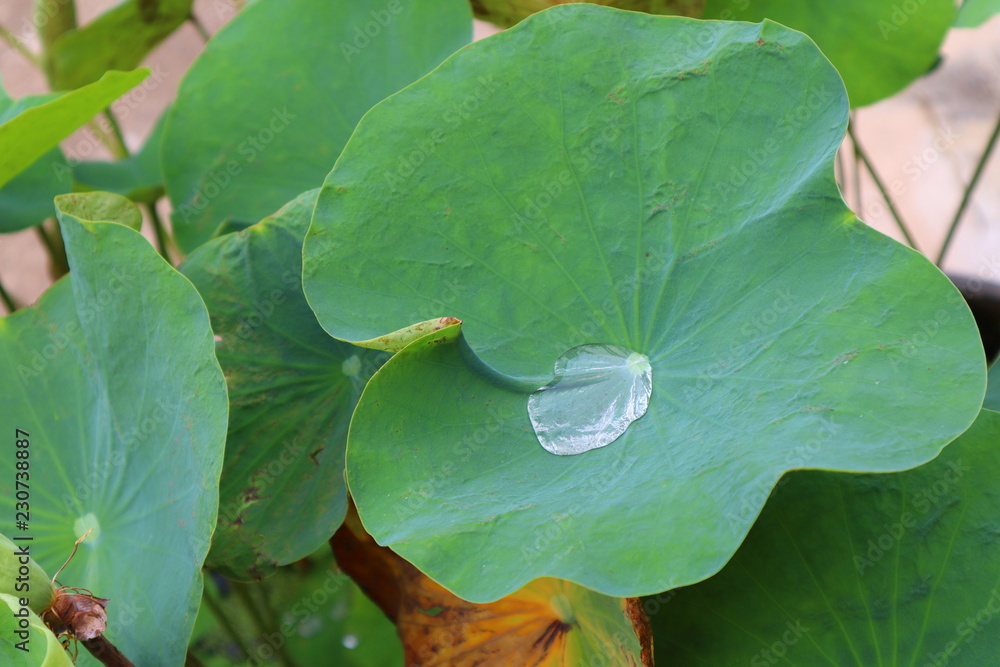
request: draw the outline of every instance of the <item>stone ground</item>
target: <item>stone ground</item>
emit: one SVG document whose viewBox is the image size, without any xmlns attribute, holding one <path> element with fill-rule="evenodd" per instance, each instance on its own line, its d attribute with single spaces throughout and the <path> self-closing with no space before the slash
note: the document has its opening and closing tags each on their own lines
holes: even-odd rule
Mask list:
<svg viewBox="0 0 1000 667">
<path fill-rule="evenodd" d="M 894 189 L 894 202 L 913 233 L 918 249 L 935 258 L 948 226 L 1000 110 L 1000 16 L 977 30 L 952 30 L 943 48 L 943 62 L 937 69 L 892 98 L 857 111 L 855 121 L 860 140 L 883 180 Z M 1000 282 L 1000 150 L 996 150 L 945 261 L 945 270 Z M 181 78 L 203 45 L 197 30 L 187 23 L 149 55 L 144 64 L 164 73 L 162 80 L 121 123 L 129 149 L 137 149 L 174 94 Z M 0 280 L 20 304 L 33 303 L 48 286 L 47 259 L 33 230 L 0 236 Z M 859 191 L 854 186 L 852 151 L 845 143 L 846 173 L 845 198 L 865 222 L 896 238 L 901 238 L 871 179 L 861 177 Z M 0 75 L 8 92 L 14 97 L 46 92 L 42 77 L 25 59 L 4 43 L 0 43 Z M 28 0 L 0 3 L 0 24 L 20 37 L 34 50 L 39 46 L 30 25 Z M 214 32 L 236 13 L 234 0 L 195 0 L 196 15 L 209 32 Z M 93 137 L 84 128 L 62 143 L 67 156 L 82 158 L 108 157 L 94 149 Z M 79 22 L 84 23 L 115 4 L 117 0 L 77 0 Z M 477 22 L 476 37 L 493 33 L 493 27 Z"/>
</svg>

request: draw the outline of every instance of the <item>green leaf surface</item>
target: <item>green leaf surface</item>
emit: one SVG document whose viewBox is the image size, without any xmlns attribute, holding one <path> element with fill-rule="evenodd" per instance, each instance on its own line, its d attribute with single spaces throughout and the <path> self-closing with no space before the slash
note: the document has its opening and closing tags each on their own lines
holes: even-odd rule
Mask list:
<svg viewBox="0 0 1000 667">
<path fill-rule="evenodd" d="M 56 595 L 56 591 L 50 577 L 31 557 L 33 539 L 28 535 L 14 535 L 16 542 L 0 533 L 0 593 L 14 596 L 20 600 L 26 600 L 28 608 L 40 615 L 53 601 Z M 30 480 L 25 482 L 31 474 L 18 476 L 15 464 L 15 497 L 20 490 L 22 497 L 30 494 Z M 15 443 L 20 446 L 14 449 L 30 449 L 30 439 L 20 437 L 23 433 L 15 433 Z M 17 480 L 22 482 L 21 486 L 16 485 Z"/>
<path fill-rule="evenodd" d="M 85 25 L 63 33 L 50 47 L 46 64 L 52 88 L 59 90 L 75 89 L 97 80 L 108 70 L 130 70 L 139 66 L 147 55 L 190 16 L 193 0 L 124 0 Z"/>
<path fill-rule="evenodd" d="M 18 598 L 8 594 L 0 594 L 0 604 L 5 605 L 9 612 L 0 613 L 0 659 L 6 667 L 73 667 L 72 661 L 55 636 L 44 624 L 38 616 L 29 610 L 23 611 Z M 28 618 L 19 617 L 26 613 Z"/>
<path fill-rule="evenodd" d="M 262 0 L 248 6 L 215 35 L 184 78 L 168 119 L 162 152 L 167 191 L 174 208 L 173 221 L 177 243 L 187 253 L 208 239 L 226 219 L 256 222 L 307 189 L 321 185 L 359 119 L 371 106 L 423 75 L 471 39 L 471 12 L 465 0 L 359 0 L 351 3 L 325 0 Z"/>
<path fill-rule="evenodd" d="M 318 192 L 313 190 L 298 197 L 274 215 L 246 230 L 213 240 L 196 250 L 180 269 L 198 289 L 207 304 L 217 339 L 216 351 L 228 381 L 231 413 L 225 460 L 221 481 L 219 524 L 208 560 L 210 566 L 238 579 L 260 579 L 272 573 L 275 568 L 307 556 L 330 538 L 344 519 L 347 499 L 343 477 L 347 427 L 362 388 L 388 354 L 366 350 L 331 338 L 319 325 L 301 290 L 301 248 Z"/>
<path fill-rule="evenodd" d="M 73 177 L 81 188 L 115 193 L 126 197 L 136 202 L 151 204 L 164 194 L 163 179 L 160 163 L 160 148 L 165 114 L 158 121 L 140 151 L 126 158 L 115 161 L 98 161 L 82 162 L 73 167 Z"/>
<path fill-rule="evenodd" d="M 143 80 L 149 73 L 148 68 L 128 72 L 108 72 L 98 81 L 50 100 L 45 103 L 27 108 L 15 116 L 4 121 L 0 128 L 0 145 L 4 148 L 0 154 L 0 187 L 5 185 L 41 157 L 54 148 L 64 139 L 123 94 Z"/>
<path fill-rule="evenodd" d="M 1000 578 L 996 567 L 1000 557 L 1000 485 L 995 471 L 1000 467 L 1000 414 L 984 410 L 974 425 L 935 460 L 916 469 L 892 475 L 848 475 L 817 471 L 795 472 L 783 480 L 735 556 L 720 573 L 705 582 L 645 600 L 653 624 L 656 650 L 678 664 L 723 666 L 736 665 L 854 665 L 978 667 L 995 664 L 1000 650 L 1000 636 L 995 627 L 1000 611 Z"/>
<path fill-rule="evenodd" d="M 996 15 L 1000 12 L 1000 0 L 964 0 L 961 5 L 954 26 L 958 28 L 977 28 Z"/>
<path fill-rule="evenodd" d="M 805 33 L 815 41 L 843 77 L 853 107 L 865 106 L 894 94 L 928 71 L 937 60 L 939 47 L 956 17 L 957 9 L 954 0 L 850 0 L 838 2 L 804 2 L 800 0 L 706 0 L 703 18 L 719 18 L 729 20 L 760 21 L 767 18 Z"/>
<path fill-rule="evenodd" d="M 56 147 L 45 153 L 0 189 L 0 233 L 7 233 L 29 228 L 54 215 L 53 197 L 72 190 L 71 172 L 60 149 Z M 13 101 L 0 86 L 0 123 L 5 123 L 24 111 L 55 99 L 54 95 L 27 96 Z"/>
<path fill-rule="evenodd" d="M 42 296 L 37 304 L 0 320 L 0 371 L 9 382 L 0 406 L 0 420 L 13 430 L 0 449 L 5 461 L 14 461 L 13 428 L 25 430 L 30 443 L 31 514 L 28 529 L 17 534 L 34 536 L 32 555 L 46 571 L 55 572 L 71 553 L 74 541 L 90 528 L 94 530 L 58 579 L 62 584 L 87 588 L 97 596 L 109 598 L 107 635 L 136 665 L 181 665 L 201 597 L 201 569 L 215 524 L 227 415 L 226 385 L 214 353 L 214 344 L 205 307 L 191 283 L 169 266 L 140 234 L 119 223 L 91 222 L 88 214 L 113 212 L 106 199 L 115 198 L 127 209 L 125 200 L 106 194 L 61 196 L 56 203 L 72 272 Z M 0 512 L 14 517 L 14 474 L 0 478 Z M 97 665 L 93 658 L 81 656 L 81 664 Z"/>
<path fill-rule="evenodd" d="M 721 569 L 745 535 L 773 486 L 786 470 L 803 467 L 866 471 L 901 470 L 930 460 L 976 418 L 985 388 L 985 366 L 978 330 L 959 292 L 928 260 L 860 223 L 846 208 L 833 180 L 833 159 L 845 131 L 847 103 L 839 76 L 809 39 L 775 24 L 704 22 L 574 5 L 550 9 L 454 55 L 436 71 L 367 113 L 323 187 L 304 247 L 304 291 L 323 328 L 342 340 L 366 340 L 434 317 L 453 316 L 464 322 L 411 343 L 373 376 L 355 412 L 348 444 L 347 480 L 366 530 L 464 599 L 495 600 L 537 576 L 562 577 L 615 597 L 647 594 L 699 580 Z M 647 412 L 610 445 L 577 456 L 553 456 L 541 448 L 528 416 L 529 395 L 550 381 L 557 358 L 581 344 L 615 345 L 648 357 L 653 378 Z"/>
</svg>

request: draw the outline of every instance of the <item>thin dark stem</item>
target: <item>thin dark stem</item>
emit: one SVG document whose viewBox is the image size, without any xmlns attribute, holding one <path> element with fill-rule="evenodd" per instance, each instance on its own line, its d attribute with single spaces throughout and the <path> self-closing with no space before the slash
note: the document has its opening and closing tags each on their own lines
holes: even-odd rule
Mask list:
<svg viewBox="0 0 1000 667">
<path fill-rule="evenodd" d="M 210 40 L 211 36 L 209 32 L 196 16 L 193 11 L 189 16 L 189 20 L 206 44 Z"/>
<path fill-rule="evenodd" d="M 57 279 L 69 272 L 68 260 L 66 256 L 65 248 L 59 235 L 58 223 L 55 221 L 55 230 L 52 234 L 46 230 L 45 221 L 35 227 L 36 232 L 46 249 L 49 255 L 51 266 L 51 273 L 53 278 Z"/>
<path fill-rule="evenodd" d="M 102 112 L 111 129 L 111 135 L 114 139 L 117 150 L 115 150 L 115 157 L 121 159 L 129 156 L 130 154 L 121 129 L 117 119 L 109 107 Z"/>
<path fill-rule="evenodd" d="M 107 667 L 135 667 L 135 665 L 116 648 L 103 634 L 93 639 L 87 640 L 81 640 L 80 643 L 98 660 Z"/>
<path fill-rule="evenodd" d="M 9 313 L 15 312 L 19 307 L 0 282 L 0 297 L 5 305 Z"/>
<path fill-rule="evenodd" d="M 231 582 L 234 591 L 250 614 L 252 620 L 261 636 L 265 637 L 270 636 L 277 632 L 277 628 L 269 623 L 260 607 L 266 607 L 273 620 L 273 610 L 269 609 L 269 604 L 264 597 L 262 602 L 255 601 L 250 592 L 251 585 L 239 582 Z M 295 667 L 294 663 L 286 653 L 284 643 L 273 647 L 276 657 L 284 667 Z"/>
<path fill-rule="evenodd" d="M 854 157 L 853 186 L 855 202 L 855 210 L 860 214 L 863 205 L 861 187 L 861 150 L 855 133 L 851 135 Z M 852 113 L 850 119 L 850 126 L 856 126 L 857 121 L 857 117 L 856 113 Z"/>
<path fill-rule="evenodd" d="M 156 208 L 156 201 L 147 204 L 146 207 L 153 227 L 158 251 L 167 262 L 171 264 L 171 259 L 168 249 L 168 237 L 162 221 Z"/>
<path fill-rule="evenodd" d="M 916 244 L 904 222 L 893 204 L 889 195 L 882 181 L 877 174 L 873 166 L 861 145 L 858 142 L 851 126 L 849 124 L 848 129 L 848 133 L 854 144 L 856 152 L 878 188 L 888 208 L 908 245 L 914 249 L 918 249 Z"/>
<path fill-rule="evenodd" d="M 237 647 L 243 659 L 249 659 L 250 655 L 250 651 L 242 637 L 236 630 L 226 613 L 213 598 L 208 589 L 209 586 L 206 580 L 205 593 L 203 598 L 206 605 L 221 627 Z"/>
<path fill-rule="evenodd" d="M 27 47 L 18 37 L 2 26 L 0 26 L 0 39 L 4 40 L 16 50 L 30 62 L 37 67 L 41 67 L 41 62 L 38 56 L 27 48 Z"/>
<path fill-rule="evenodd" d="M 971 179 L 964 192 L 962 199 L 949 227 L 936 261 L 937 266 L 941 266 L 958 225 L 971 199 L 972 194 L 977 185 L 1000 135 L 1000 115 L 997 121 L 990 138 L 982 154 Z"/>
</svg>

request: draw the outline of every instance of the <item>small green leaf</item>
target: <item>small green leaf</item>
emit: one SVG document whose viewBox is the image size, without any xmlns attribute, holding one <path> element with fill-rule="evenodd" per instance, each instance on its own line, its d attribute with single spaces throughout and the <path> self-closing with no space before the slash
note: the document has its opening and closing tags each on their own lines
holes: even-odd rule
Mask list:
<svg viewBox="0 0 1000 667">
<path fill-rule="evenodd" d="M 110 104 L 114 100 L 146 78 L 149 73 L 148 69 L 144 68 L 130 72 L 108 72 L 98 81 L 57 97 L 45 103 L 27 109 L 0 125 L 0 144 L 4 149 L 0 156 L 0 187 L 5 185 L 77 129 Z"/>
<path fill-rule="evenodd" d="M 710 580 L 645 600 L 655 632 L 655 647 L 661 657 L 686 665 L 858 665 L 978 667 L 995 664 L 1000 651 L 1000 634 L 995 630 L 1000 610 L 1000 519 L 1000 485 L 995 471 L 1000 467 L 1000 414 L 984 410 L 971 428 L 933 461 L 911 471 L 879 475 L 851 475 L 820 471 L 795 472 L 783 480 L 733 559 Z"/>
<path fill-rule="evenodd" d="M 159 0 L 151 3 L 144 0 L 124 0 L 85 25 L 63 33 L 52 45 L 47 55 L 46 63 L 52 88 L 60 90 L 75 89 L 97 80 L 108 70 L 130 70 L 136 68 L 154 48 L 190 17 L 193 0 Z M 151 81 L 158 85 L 163 78 L 158 71 Z M 153 8 L 151 12 L 142 9 L 147 5 Z"/>
<path fill-rule="evenodd" d="M 167 191 L 174 209 L 172 217 L 177 244 L 187 253 L 209 239 L 226 220 L 257 222 L 308 188 L 320 186 L 361 116 L 375 104 L 426 73 L 471 39 L 471 14 L 466 0 L 354 0 L 345 3 L 326 0 L 288 0 L 251 3 L 215 35 L 185 76 L 169 113 L 163 147 L 163 160 Z M 303 56 L 303 45 L 309 45 L 307 58 Z"/>
</svg>

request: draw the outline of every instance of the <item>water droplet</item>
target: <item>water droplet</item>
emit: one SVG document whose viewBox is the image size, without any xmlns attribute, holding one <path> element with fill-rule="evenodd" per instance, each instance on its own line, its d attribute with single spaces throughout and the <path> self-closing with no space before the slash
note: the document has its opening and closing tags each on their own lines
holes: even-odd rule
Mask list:
<svg viewBox="0 0 1000 667">
<path fill-rule="evenodd" d="M 579 454 L 608 445 L 622 435 L 630 424 L 645 414 L 652 389 L 652 372 L 647 356 L 618 346 L 606 345 L 584 345 L 569 350 L 556 361 L 553 381 L 529 396 L 528 411 L 532 425 L 542 447 L 553 454 L 564 455 Z"/>
<path fill-rule="evenodd" d="M 352 634 L 348 634 L 342 637 L 342 642 L 343 646 L 348 649 L 355 649 L 359 645 L 359 641 L 358 637 Z"/>
</svg>

